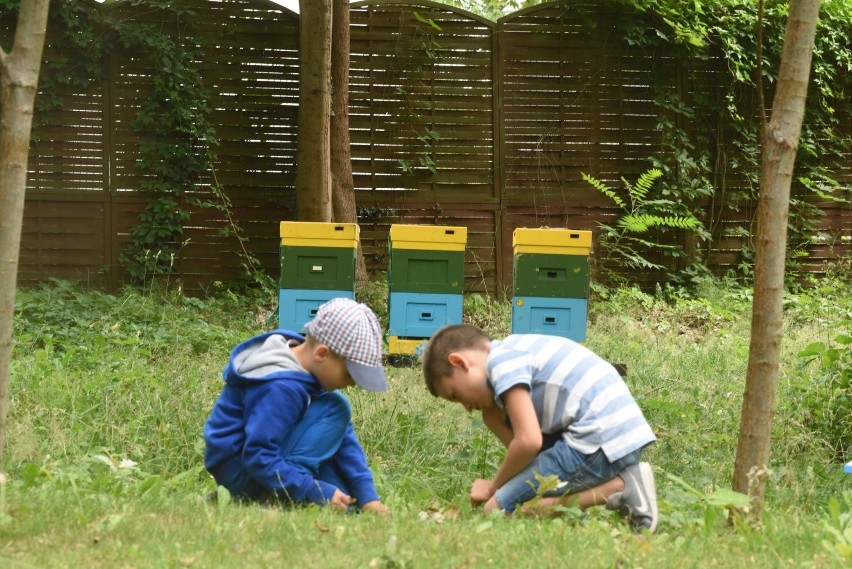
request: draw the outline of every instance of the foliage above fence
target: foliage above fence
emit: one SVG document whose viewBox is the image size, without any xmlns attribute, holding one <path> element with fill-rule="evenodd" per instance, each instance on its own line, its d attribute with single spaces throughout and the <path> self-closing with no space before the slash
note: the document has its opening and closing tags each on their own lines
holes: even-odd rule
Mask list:
<svg viewBox="0 0 852 569">
<path fill-rule="evenodd" d="M 706 270 L 748 272 L 754 207 L 759 180 L 759 108 L 755 88 L 755 6 L 705 0 L 687 10 L 671 0 L 560 1 L 532 7 L 493 21 L 439 3 L 370 0 L 351 4 L 350 124 L 356 196 L 369 269 L 386 268 L 387 227 L 391 223 L 439 223 L 468 226 L 467 288 L 497 292 L 510 280 L 511 235 L 514 227 L 550 225 L 594 230 L 618 220 L 620 208 L 583 179 L 584 173 L 612 189 L 654 167 L 662 173 L 647 196 L 652 216 L 700 219 L 698 230 L 659 229 L 644 257 L 665 270 L 629 271 L 630 279 L 648 282 Z M 31 156 L 21 281 L 88 272 L 93 283 L 109 286 L 159 270 L 169 270 L 194 287 L 230 280 L 260 265 L 274 275 L 278 264 L 276 220 L 293 218 L 298 87 L 298 16 L 265 0 L 147 1 L 99 5 L 90 1 L 53 3 Z M 852 45 L 852 10 L 844 1 L 824 0 L 791 207 L 791 259 L 815 263 L 848 255 L 852 245 Z M 763 87 L 770 105 L 786 16 L 781 3 L 769 3 L 763 22 Z M 13 21 L 7 17 L 0 40 L 8 42 Z"/>
</svg>

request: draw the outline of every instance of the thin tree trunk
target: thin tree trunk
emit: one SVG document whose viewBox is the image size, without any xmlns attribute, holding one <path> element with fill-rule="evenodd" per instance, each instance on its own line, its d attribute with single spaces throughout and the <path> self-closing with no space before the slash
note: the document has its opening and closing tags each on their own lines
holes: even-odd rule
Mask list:
<svg viewBox="0 0 852 569">
<path fill-rule="evenodd" d="M 9 406 L 9 387 L 14 307 L 26 183 L 27 164 L 34 105 L 48 16 L 49 0 L 22 0 L 12 50 L 8 54 L 0 48 L 0 174 L 0 470 L 3 470 Z"/>
<path fill-rule="evenodd" d="M 750 349 L 733 485 L 733 490 L 751 495 L 752 517 L 759 519 L 763 506 L 766 475 L 769 463 L 771 430 L 779 373 L 780 350 L 783 331 L 783 299 L 787 225 L 791 182 L 804 112 L 820 0 L 791 0 L 772 115 L 762 132 L 762 173 L 757 226 L 754 293 Z"/>
<path fill-rule="evenodd" d="M 297 219 L 311 221 L 332 221 L 332 210 L 329 160 L 330 156 L 329 126 L 330 110 L 330 62 L 332 13 L 330 0 L 300 0 L 300 73 L 296 191 Z"/>
<path fill-rule="evenodd" d="M 330 131 L 332 198 L 335 222 L 357 223 L 357 211 L 351 162 L 348 103 L 349 95 L 350 43 L 350 0 L 333 0 L 331 68 L 332 98 L 332 114 L 330 122 Z M 366 281 L 368 277 L 362 251 L 359 245 L 356 269 L 356 279 L 361 282 Z"/>
</svg>

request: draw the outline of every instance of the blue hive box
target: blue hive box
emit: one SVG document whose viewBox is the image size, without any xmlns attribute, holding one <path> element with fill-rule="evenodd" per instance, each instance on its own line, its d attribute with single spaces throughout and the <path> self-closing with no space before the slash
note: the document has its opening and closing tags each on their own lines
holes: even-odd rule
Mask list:
<svg viewBox="0 0 852 569">
<path fill-rule="evenodd" d="M 279 328 L 286 329 L 302 333 L 305 325 L 315 317 L 319 307 L 326 302 L 334 298 L 344 297 L 355 300 L 354 291 L 346 290 L 329 291 L 325 290 L 283 289 L 279 289 Z"/>
<path fill-rule="evenodd" d="M 588 305 L 588 301 L 584 299 L 539 297 L 514 297 L 512 305 L 512 322 L 511 333 L 516 334 L 541 334 L 565 337 L 577 342 L 582 343 L 586 341 L 586 324 Z"/>
</svg>

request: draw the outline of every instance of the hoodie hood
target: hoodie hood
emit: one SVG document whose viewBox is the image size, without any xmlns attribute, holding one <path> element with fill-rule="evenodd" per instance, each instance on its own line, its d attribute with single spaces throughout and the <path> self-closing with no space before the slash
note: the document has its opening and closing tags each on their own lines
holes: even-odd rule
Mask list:
<svg viewBox="0 0 852 569">
<path fill-rule="evenodd" d="M 305 375 L 305 380 L 316 384 L 315 379 L 302 367 L 290 348 L 290 342 L 294 341 L 298 344 L 304 342 L 304 337 L 289 331 L 279 330 L 265 334 L 259 335 L 244 342 L 235 347 L 230 356 L 229 361 L 223 372 L 223 379 L 227 384 L 236 386 L 279 379 L 285 374 L 289 378 L 293 378 L 293 372 L 299 372 Z"/>
</svg>

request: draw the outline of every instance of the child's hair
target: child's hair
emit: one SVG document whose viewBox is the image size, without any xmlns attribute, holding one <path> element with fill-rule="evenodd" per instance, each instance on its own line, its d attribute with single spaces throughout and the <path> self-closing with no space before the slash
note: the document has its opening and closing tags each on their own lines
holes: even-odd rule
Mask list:
<svg viewBox="0 0 852 569">
<path fill-rule="evenodd" d="M 478 349 L 484 349 L 486 343 L 492 339 L 482 330 L 474 326 L 466 324 L 446 326 L 437 331 L 432 337 L 427 344 L 423 358 L 423 370 L 425 382 L 429 391 L 433 396 L 437 396 L 436 386 L 439 381 L 452 374 L 452 366 L 448 359 L 450 353 L 463 350 Z"/>
</svg>

